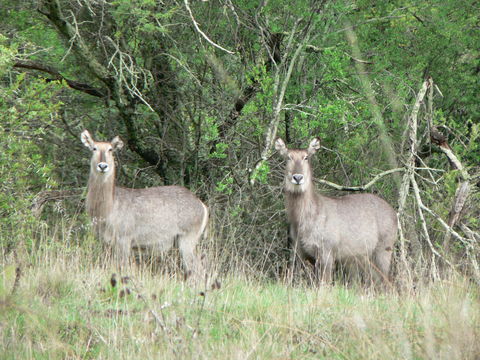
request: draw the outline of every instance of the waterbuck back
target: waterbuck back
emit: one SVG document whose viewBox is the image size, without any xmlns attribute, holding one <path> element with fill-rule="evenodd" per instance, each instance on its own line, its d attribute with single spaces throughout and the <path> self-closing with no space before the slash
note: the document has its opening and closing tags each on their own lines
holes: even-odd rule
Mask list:
<svg viewBox="0 0 480 360">
<path fill-rule="evenodd" d="M 86 205 L 86 209 L 92 220 L 95 230 L 104 241 L 112 246 L 121 263 L 127 261 L 133 247 L 146 250 L 150 253 L 159 253 L 167 251 L 176 243 L 179 248 L 186 274 L 193 274 L 197 277 L 201 276 L 203 271 L 200 260 L 196 254 L 195 248 L 207 226 L 208 218 L 208 209 L 193 193 L 184 187 L 176 186 L 166 186 L 137 189 L 119 187 L 115 185 L 115 164 L 113 152 L 123 147 L 123 143 L 117 136 L 110 142 L 95 142 L 86 129 L 81 135 L 82 142 L 92 153 Z"/>
<path fill-rule="evenodd" d="M 287 215 L 290 228 L 290 235 L 294 243 L 293 264 L 307 260 L 314 264 L 316 277 L 321 281 L 330 282 L 335 261 L 341 262 L 346 268 L 361 267 L 367 276 L 373 276 L 378 280 L 388 280 L 393 247 L 397 237 L 397 216 L 393 208 L 384 200 L 374 194 L 353 194 L 340 197 L 328 197 L 315 192 L 310 158 L 320 147 L 319 139 L 313 139 L 307 149 L 288 149 L 282 139 L 278 138 L 275 143 L 276 150 L 286 159 L 284 186 Z"/>
</svg>

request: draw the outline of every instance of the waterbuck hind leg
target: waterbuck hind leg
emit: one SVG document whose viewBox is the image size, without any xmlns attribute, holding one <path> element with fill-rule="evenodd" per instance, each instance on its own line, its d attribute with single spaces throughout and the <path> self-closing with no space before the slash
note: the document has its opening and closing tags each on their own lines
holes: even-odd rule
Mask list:
<svg viewBox="0 0 480 360">
<path fill-rule="evenodd" d="M 389 283 L 389 273 L 392 255 L 392 252 L 390 248 L 385 249 L 377 249 L 373 255 L 372 262 L 372 268 L 371 272 L 372 278 L 372 284 L 375 283 L 382 284 L 384 285 Z"/>
<path fill-rule="evenodd" d="M 199 257 L 196 253 L 195 249 L 201 235 L 197 234 L 187 234 L 179 237 L 178 241 L 178 245 L 183 264 L 185 276 L 187 279 L 195 281 L 200 281 L 204 279 L 205 274 L 203 266 Z"/>
</svg>

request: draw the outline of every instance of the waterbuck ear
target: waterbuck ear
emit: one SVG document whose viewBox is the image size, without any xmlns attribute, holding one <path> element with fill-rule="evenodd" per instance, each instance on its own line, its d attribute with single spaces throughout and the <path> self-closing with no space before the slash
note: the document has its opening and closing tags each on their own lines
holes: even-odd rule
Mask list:
<svg viewBox="0 0 480 360">
<path fill-rule="evenodd" d="M 122 149 L 124 145 L 123 141 L 117 136 L 116 137 L 112 139 L 111 143 L 114 151 Z"/>
<path fill-rule="evenodd" d="M 93 150 L 94 146 L 94 141 L 93 139 L 88 131 L 89 130 L 84 130 L 81 134 L 81 140 L 84 145 L 91 150 Z"/>
<path fill-rule="evenodd" d="M 286 156 L 288 152 L 287 148 L 284 142 L 281 138 L 277 138 L 275 142 L 275 148 L 282 156 Z"/>
<path fill-rule="evenodd" d="M 314 138 L 310 143 L 308 149 L 308 153 L 309 155 L 313 155 L 320 147 L 320 141 L 318 138 Z"/>
</svg>

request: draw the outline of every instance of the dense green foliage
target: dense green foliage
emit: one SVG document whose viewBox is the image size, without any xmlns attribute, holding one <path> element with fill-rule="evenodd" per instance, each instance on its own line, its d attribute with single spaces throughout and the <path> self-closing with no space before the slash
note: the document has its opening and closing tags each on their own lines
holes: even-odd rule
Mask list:
<svg viewBox="0 0 480 360">
<path fill-rule="evenodd" d="M 87 156 L 77 136 L 87 127 L 97 139 L 110 139 L 119 134 L 128 146 L 120 156 L 119 184 L 135 187 L 177 183 L 188 186 L 209 204 L 214 237 L 254 268 L 279 277 L 286 264 L 286 226 L 282 210 L 280 161 L 272 152 L 272 138 L 280 136 L 293 146 L 304 146 L 313 135 L 321 138 L 324 147 L 314 162 L 316 176 L 349 186 L 363 185 L 381 171 L 404 166 L 409 155 L 408 122 L 417 93 L 426 77 L 434 80 L 433 99 L 423 101 L 420 108 L 416 164 L 424 204 L 446 222 L 452 207 L 461 172 L 452 171 L 448 159 L 431 140 L 426 119 L 430 117 L 466 170 L 471 187 L 461 218 L 453 224 L 463 240 L 454 239 L 453 255 L 463 263 L 465 256 L 476 265 L 478 228 L 479 105 L 480 43 L 478 3 L 466 1 L 301 1 L 297 2 L 211 1 L 196 2 L 137 0 L 102 1 L 41 0 L 34 2 L 4 1 L 1 8 L 0 43 L 0 132 L 1 226 L 3 247 L 10 249 L 21 242 L 12 232 L 18 224 L 33 222 L 29 209 L 34 196 L 44 190 L 78 190 L 86 185 Z M 440 250 L 436 257 L 444 256 L 445 228 L 432 217 L 428 218 L 428 235 L 420 232 L 419 210 L 411 193 L 402 211 L 406 251 L 416 260 L 430 258 L 431 251 Z M 45 209 L 40 220 L 50 225 L 79 210 L 81 197 L 73 196 Z M 403 177 L 397 173 L 377 180 L 372 189 L 396 206 Z"/>
<path fill-rule="evenodd" d="M 0 357 L 13 358 L 319 358 L 360 359 L 479 358 L 479 354 L 480 198 L 480 5 L 468 0 L 310 1 L 192 0 L 2 0 L 0 8 L 0 313 Z M 278 135 L 291 147 L 305 147 L 312 137 L 319 137 L 323 146 L 313 161 L 315 178 L 347 186 L 362 186 L 386 170 L 403 168 L 377 180 L 368 190 L 379 194 L 399 211 L 401 237 L 395 250 L 392 280 L 386 294 L 348 284 L 316 288 L 298 278 L 293 285 L 285 275 L 290 254 L 282 195 L 283 165 L 271 146 Z M 78 136 L 87 128 L 97 140 L 109 140 L 119 134 L 126 146 L 118 155 L 117 182 L 127 188 L 175 184 L 188 186 L 210 207 L 210 235 L 199 247 L 214 277 L 223 282 L 221 290 L 202 287 L 203 295 L 159 271 L 152 274 L 143 267 L 129 269 L 130 282 L 113 287 L 108 283 L 113 267 L 90 230 L 83 207 L 89 156 Z M 416 99 L 427 78 L 433 80 L 421 101 Z M 322 183 L 321 191 L 335 196 L 341 193 Z M 178 269 L 178 264 L 168 264 L 161 269 Z M 416 118 L 419 130 L 413 135 Z"/>
</svg>

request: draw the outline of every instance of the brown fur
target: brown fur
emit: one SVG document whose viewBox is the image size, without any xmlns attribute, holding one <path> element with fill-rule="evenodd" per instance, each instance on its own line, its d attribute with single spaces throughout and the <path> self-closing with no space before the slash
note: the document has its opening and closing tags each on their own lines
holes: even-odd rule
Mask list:
<svg viewBox="0 0 480 360">
<path fill-rule="evenodd" d="M 326 282 L 331 282 L 333 264 L 337 259 L 351 269 L 354 265 L 365 268 L 368 275 L 373 274 L 378 279 L 387 280 L 391 261 L 391 253 L 397 234 L 397 220 L 396 213 L 390 205 L 382 199 L 372 194 L 353 194 L 335 198 L 323 196 L 315 192 L 313 181 L 313 176 L 309 158 L 313 155 L 320 146 L 318 139 L 312 140 L 308 149 L 287 149 L 282 139 L 276 139 L 276 148 L 287 160 L 285 172 L 285 197 L 288 220 L 290 225 L 290 235 L 294 242 L 294 257 L 293 262 L 309 260 L 314 263 L 317 277 Z"/>
<path fill-rule="evenodd" d="M 192 273 L 197 277 L 203 274 L 200 260 L 195 252 L 196 246 L 206 228 L 208 220 L 208 209 L 196 196 L 187 189 L 179 186 L 166 186 L 141 189 L 132 189 L 115 186 L 115 164 L 113 152 L 123 146 L 123 142 L 117 137 L 110 142 L 95 142 L 86 129 L 81 136 L 82 141 L 92 152 L 86 207 L 87 211 L 93 222 L 94 228 L 103 241 L 109 244 L 113 247 L 118 258 L 122 263 L 128 260 L 132 248 L 145 249 L 152 253 L 168 251 L 177 242 L 187 275 Z"/>
</svg>

